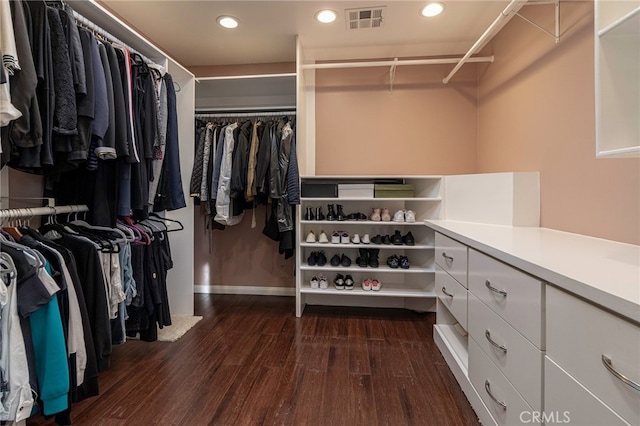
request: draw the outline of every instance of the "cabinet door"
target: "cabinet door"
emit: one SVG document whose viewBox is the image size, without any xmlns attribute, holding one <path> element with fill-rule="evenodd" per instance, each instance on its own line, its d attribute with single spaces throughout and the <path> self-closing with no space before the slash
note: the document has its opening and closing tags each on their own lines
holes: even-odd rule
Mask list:
<svg viewBox="0 0 640 426">
<path fill-rule="evenodd" d="M 436 265 L 436 293 L 443 304 L 457 320 L 466 331 L 467 329 L 467 289 L 454 279 L 438 265 Z"/>
<path fill-rule="evenodd" d="M 436 263 L 438 264 L 461 284 L 466 288 L 468 287 L 467 280 L 467 247 L 461 243 L 439 233 L 436 233 L 436 249 L 435 253 L 436 257 Z"/>
<path fill-rule="evenodd" d="M 610 368 L 634 382 L 640 385 L 640 327 L 634 324 L 556 288 L 548 285 L 546 292 L 547 320 L 547 355 L 598 398 L 627 421 L 632 424 L 640 424 L 640 391 L 626 384 L 604 365 L 603 356 L 611 361 Z"/>
</svg>

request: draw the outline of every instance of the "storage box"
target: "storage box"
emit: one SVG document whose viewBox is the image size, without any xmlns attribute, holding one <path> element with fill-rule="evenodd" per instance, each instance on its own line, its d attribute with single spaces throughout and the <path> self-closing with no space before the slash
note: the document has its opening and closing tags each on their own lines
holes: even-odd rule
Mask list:
<svg viewBox="0 0 640 426">
<path fill-rule="evenodd" d="M 375 184 L 374 190 L 375 198 L 412 198 L 415 196 L 414 187 L 412 184 Z"/>
<path fill-rule="evenodd" d="M 301 196 L 307 198 L 334 198 L 338 197 L 338 185 L 334 183 L 312 183 L 302 182 L 301 189 Z"/>
<path fill-rule="evenodd" d="M 372 198 L 374 195 L 374 184 L 338 184 L 338 198 Z"/>
</svg>

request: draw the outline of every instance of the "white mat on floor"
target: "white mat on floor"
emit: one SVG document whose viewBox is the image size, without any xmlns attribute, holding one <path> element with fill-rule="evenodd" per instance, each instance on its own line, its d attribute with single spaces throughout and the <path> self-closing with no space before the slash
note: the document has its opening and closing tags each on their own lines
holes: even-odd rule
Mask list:
<svg viewBox="0 0 640 426">
<path fill-rule="evenodd" d="M 162 329 L 158 329 L 158 341 L 175 342 L 194 326 L 199 321 L 203 318 L 202 316 L 180 315 L 171 315 L 171 319 L 172 325 L 163 327 Z"/>
</svg>

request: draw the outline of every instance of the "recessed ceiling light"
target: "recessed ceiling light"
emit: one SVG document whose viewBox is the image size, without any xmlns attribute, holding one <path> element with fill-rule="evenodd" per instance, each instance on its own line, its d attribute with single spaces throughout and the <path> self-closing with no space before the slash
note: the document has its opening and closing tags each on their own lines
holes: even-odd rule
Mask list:
<svg viewBox="0 0 640 426">
<path fill-rule="evenodd" d="M 335 21 L 337 17 L 337 15 L 335 11 L 327 9 L 319 11 L 315 14 L 315 17 L 319 22 L 324 23 L 330 23 Z"/>
<path fill-rule="evenodd" d="M 238 27 L 239 23 L 237 19 L 231 16 L 219 16 L 217 19 L 218 24 L 226 28 L 232 29 Z"/>
<path fill-rule="evenodd" d="M 438 15 L 441 14 L 444 9 L 444 5 L 442 3 L 436 2 L 434 3 L 430 3 L 427 5 L 422 9 L 421 14 L 426 17 L 433 17 Z"/>
</svg>

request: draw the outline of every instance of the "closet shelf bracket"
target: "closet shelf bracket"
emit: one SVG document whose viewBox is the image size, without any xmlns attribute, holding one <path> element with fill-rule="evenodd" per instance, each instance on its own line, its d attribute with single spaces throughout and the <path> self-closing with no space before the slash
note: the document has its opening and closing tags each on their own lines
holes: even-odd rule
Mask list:
<svg viewBox="0 0 640 426">
<path fill-rule="evenodd" d="M 555 11 L 555 22 L 554 33 L 544 28 L 538 24 L 520 14 L 519 12 L 515 12 L 515 16 L 517 16 L 538 29 L 542 31 L 546 34 L 554 38 L 556 45 L 560 39 L 560 7 L 559 0 L 554 0 L 556 1 L 530 2 L 525 5 L 542 5 L 553 4 Z"/>
<path fill-rule="evenodd" d="M 390 80 L 389 78 L 390 83 L 390 87 L 389 90 L 391 94 L 393 91 L 393 86 L 395 77 L 395 73 L 397 68 L 398 57 L 394 58 L 393 64 L 390 67 Z"/>
</svg>

